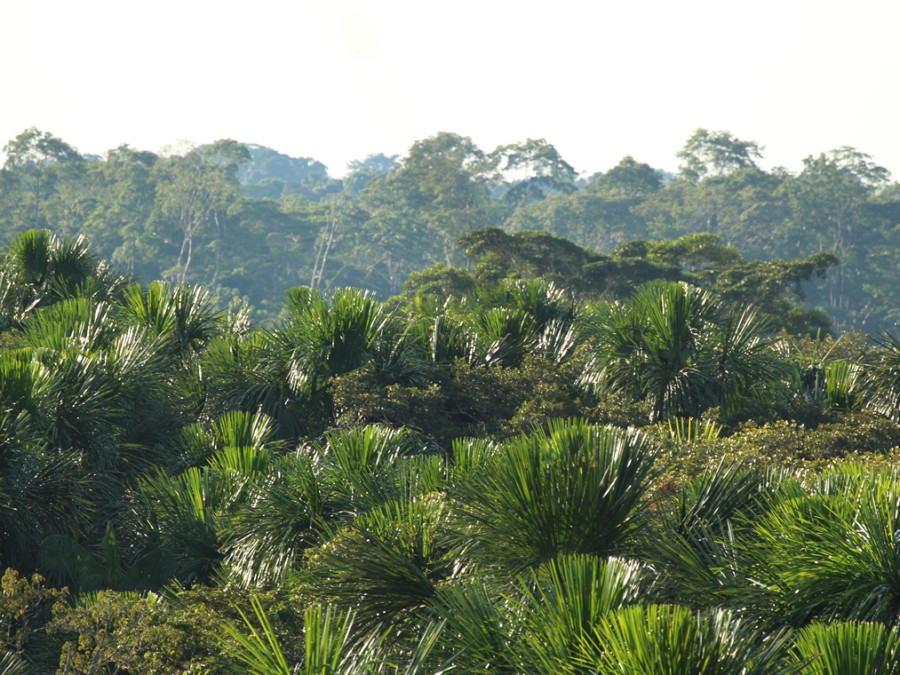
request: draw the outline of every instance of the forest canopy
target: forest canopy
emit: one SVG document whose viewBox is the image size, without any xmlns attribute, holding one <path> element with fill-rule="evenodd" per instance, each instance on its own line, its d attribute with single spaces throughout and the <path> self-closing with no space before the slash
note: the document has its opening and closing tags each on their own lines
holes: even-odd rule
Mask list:
<svg viewBox="0 0 900 675">
<path fill-rule="evenodd" d="M 784 272 L 780 281 L 806 309 L 824 311 L 837 333 L 852 328 L 872 332 L 893 326 L 899 318 L 894 272 L 899 264 L 900 187 L 861 151 L 846 147 L 807 157 L 799 173 L 759 168 L 763 148 L 722 131 L 696 130 L 678 156 L 681 168 L 673 177 L 627 156 L 610 170 L 583 180 L 547 141 L 531 139 L 487 152 L 465 137 L 446 132 L 414 143 L 405 157 L 374 155 L 353 163 L 346 178 L 335 179 L 313 158 L 291 158 L 272 149 L 226 140 L 172 154 L 157 154 L 121 146 L 100 157 L 84 157 L 62 139 L 32 127 L 5 145 L 6 163 L 0 173 L 0 240 L 10 242 L 18 232 L 42 228 L 66 237 L 85 236 L 100 257 L 140 279 L 199 284 L 210 291 L 221 308 L 248 302 L 258 319 L 276 318 L 284 291 L 302 284 L 328 291 L 347 286 L 371 289 L 381 300 L 399 293 L 407 277 L 432 265 L 466 266 L 459 238 L 487 227 L 508 233 L 542 232 L 617 261 L 638 258 L 643 265 L 686 264 L 697 274 L 701 265 L 723 266 L 725 259 L 669 259 L 653 246 L 640 253 L 632 241 L 658 242 L 709 234 L 748 263 L 731 273 L 733 286 L 751 287 L 766 268 L 764 262 L 809 260 L 815 271 L 833 257 L 828 274 L 790 280 L 799 268 Z M 612 280 L 617 275 L 608 262 L 598 264 Z M 774 292 L 765 282 L 762 294 Z"/>
<path fill-rule="evenodd" d="M 370 156 L 337 181 L 317 162 L 227 140 L 166 156 L 120 147 L 102 158 L 84 157 L 59 138 L 32 128 L 9 143 L 0 187 L 0 504 L 0 673 L 622 673 L 873 673 L 900 669 L 900 471 L 900 338 L 896 329 L 897 185 L 864 155 L 848 147 L 807 160 L 799 175 L 759 169 L 760 147 L 722 132 L 698 131 L 685 147 L 678 176 L 667 176 L 630 158 L 584 182 L 545 140 L 482 151 L 467 138 L 445 133 L 415 144 L 406 157 Z"/>
</svg>

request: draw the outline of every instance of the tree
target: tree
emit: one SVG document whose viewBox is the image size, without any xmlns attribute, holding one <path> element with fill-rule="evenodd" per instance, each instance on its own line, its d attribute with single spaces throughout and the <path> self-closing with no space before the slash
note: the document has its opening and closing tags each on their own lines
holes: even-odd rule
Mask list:
<svg viewBox="0 0 900 675">
<path fill-rule="evenodd" d="M 49 132 L 43 132 L 32 126 L 20 134 L 2 149 L 7 158 L 3 169 L 10 170 L 20 169 L 28 167 L 43 166 L 57 162 L 78 162 L 83 158 L 74 148 Z"/>
<path fill-rule="evenodd" d="M 491 171 L 490 163 L 480 149 L 468 138 L 449 133 L 440 133 L 435 136 L 415 143 L 397 169 L 390 174 L 384 182 L 385 187 L 394 190 L 399 200 L 398 206 L 406 210 L 406 217 L 420 222 L 431 235 L 437 238 L 440 246 L 435 261 L 442 259 L 448 265 L 452 264 L 456 250 L 456 240 L 461 235 L 491 221 L 488 176 Z"/>
<path fill-rule="evenodd" d="M 205 146 L 192 150 L 183 156 L 173 156 L 158 165 L 158 193 L 161 199 L 161 215 L 180 232 L 182 240 L 175 265 L 167 272 L 179 284 L 185 283 L 193 257 L 195 237 L 203 226 L 214 227 L 215 231 L 210 238 L 214 241 L 220 239 L 224 214 L 230 200 L 234 199 L 238 192 L 237 172 L 241 163 L 250 160 L 246 147 L 230 140 L 220 140 L 210 146 Z"/>
<path fill-rule="evenodd" d="M 528 231 L 509 234 L 498 228 L 487 227 L 467 233 L 458 239 L 466 257 L 475 261 L 475 275 L 483 280 L 494 282 L 505 277 L 531 278 L 540 277 L 557 282 L 561 285 L 581 290 L 585 282 L 585 266 L 605 257 L 566 240 L 544 232 Z"/>
<path fill-rule="evenodd" d="M 639 203 L 638 199 L 608 198 L 597 191 L 586 189 L 568 194 L 556 194 L 524 206 L 511 214 L 504 224 L 510 231 L 544 231 L 569 240 L 579 245 L 599 251 L 608 252 L 629 239 L 642 238 L 647 234 L 644 218 L 636 213 L 635 206 Z"/>
<path fill-rule="evenodd" d="M 562 159 L 555 147 L 543 139 L 537 140 L 529 139 L 522 143 L 500 146 L 493 151 L 488 158 L 503 181 L 495 191 L 510 212 L 535 201 L 540 201 L 553 194 L 569 194 L 576 190 L 575 180 L 577 175 L 574 169 Z"/>
<path fill-rule="evenodd" d="M 727 131 L 711 131 L 701 128 L 695 131 L 677 156 L 683 163 L 680 169 L 680 176 L 688 180 L 696 182 L 707 177 L 723 176 L 740 169 L 756 168 L 755 160 L 762 157 L 761 148 L 756 142 L 739 140 Z"/>
<path fill-rule="evenodd" d="M 89 297 L 99 300 L 108 300 L 116 296 L 128 280 L 96 260 L 93 250 L 82 236 L 74 239 L 56 236 L 45 230 L 29 230 L 18 235 L 9 246 L 7 252 L 0 257 L 0 329 L 19 323 L 37 308 L 49 306 L 63 299 L 71 297 Z"/>
<path fill-rule="evenodd" d="M 643 523 L 642 497 L 649 486 L 655 451 L 649 438 L 635 431 L 589 425 L 582 420 L 558 421 L 549 424 L 549 431 L 537 430 L 531 435 L 510 440 L 488 456 L 481 470 L 464 476 L 458 489 L 465 529 L 463 535 L 473 554 L 489 566 L 504 570 L 521 571 L 569 554 L 616 555 L 626 550 Z"/>
<path fill-rule="evenodd" d="M 607 172 L 594 176 L 587 189 L 595 192 L 607 198 L 616 199 L 624 199 L 645 198 L 659 191 L 663 186 L 663 173 L 647 164 L 637 162 L 632 156 L 628 155 L 621 160 L 618 164 Z"/>
<path fill-rule="evenodd" d="M 344 191 L 351 196 L 356 196 L 373 180 L 377 178 L 384 178 L 396 167 L 398 155 L 387 156 L 382 153 L 369 155 L 363 160 L 353 160 L 348 165 L 349 174 L 343 179 Z"/>
<path fill-rule="evenodd" d="M 10 232 L 36 228 L 58 227 L 62 224 L 57 222 L 64 211 L 57 202 L 57 191 L 61 182 L 81 175 L 84 169 L 82 156 L 71 146 L 48 132 L 43 132 L 33 127 L 22 133 L 4 147 L 6 162 L 0 174 L 6 187 L 5 210 L 10 221 L 7 226 Z M 84 195 L 75 195 L 76 201 Z"/>
<path fill-rule="evenodd" d="M 153 279 L 160 273 L 159 263 L 165 246 L 153 233 L 152 217 L 156 206 L 158 173 L 154 174 L 154 168 L 160 159 L 156 154 L 121 146 L 108 152 L 103 161 L 91 163 L 91 178 L 98 194 L 91 211 L 86 215 L 82 228 L 84 234 L 98 251 L 102 251 L 110 261 L 130 273 Z"/>
<path fill-rule="evenodd" d="M 745 396 L 760 399 L 770 395 L 778 378 L 777 359 L 765 336 L 766 326 L 749 307 L 723 305 L 710 293 L 684 283 L 654 282 L 645 285 L 624 302 L 613 302 L 599 306 L 587 325 L 594 355 L 583 376 L 583 385 L 600 392 L 623 391 L 635 400 L 646 400 L 651 406 L 651 421 L 663 420 L 673 416 L 698 416 L 707 409 L 721 405 L 725 414 L 733 413 Z"/>
<path fill-rule="evenodd" d="M 885 218 L 869 205 L 887 185 L 889 172 L 873 163 L 867 155 L 847 147 L 804 160 L 804 169 L 794 179 L 786 181 L 783 188 L 791 208 L 790 222 L 778 235 L 785 238 L 781 246 L 795 248 L 801 254 L 819 251 L 831 253 L 841 261 L 841 265 L 811 296 L 821 305 L 828 308 L 837 328 L 842 329 L 850 322 L 865 326 L 870 321 L 876 306 L 870 290 L 861 287 L 860 276 L 863 270 L 869 270 L 891 247 L 884 244 L 894 241 L 896 223 L 889 215 Z"/>
<path fill-rule="evenodd" d="M 758 601 L 775 619 L 791 625 L 803 625 L 813 620 L 853 620 L 876 621 L 895 626 L 900 598 L 900 559 L 897 555 L 898 543 L 894 536 L 900 525 L 897 505 L 900 500 L 900 483 L 896 469 L 874 470 L 857 461 L 825 471 L 811 486 L 811 490 L 778 501 L 754 522 L 755 540 L 748 547 L 752 574 L 762 595 Z"/>
</svg>

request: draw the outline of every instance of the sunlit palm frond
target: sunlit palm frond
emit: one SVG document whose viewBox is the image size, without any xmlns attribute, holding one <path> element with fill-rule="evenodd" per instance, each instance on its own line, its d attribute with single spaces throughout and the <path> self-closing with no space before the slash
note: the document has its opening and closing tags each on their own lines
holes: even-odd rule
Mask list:
<svg viewBox="0 0 900 675">
<path fill-rule="evenodd" d="M 669 605 L 637 605 L 609 612 L 596 629 L 594 645 L 603 645 L 598 649 L 589 645 L 580 661 L 592 672 L 603 674 L 641 673 L 645 675 L 668 675 L 674 673 L 689 675 L 763 675 L 796 672 L 796 666 L 785 663 L 782 658 L 789 634 L 783 632 L 767 636 L 761 635 L 729 611 L 695 612 L 684 607 Z"/>
<path fill-rule="evenodd" d="M 382 621 L 389 621 L 397 628 L 422 610 L 434 595 L 438 584 L 461 573 L 462 569 L 446 536 L 449 515 L 445 500 L 437 494 L 415 500 L 395 502 L 377 506 L 357 517 L 311 554 L 307 580 L 325 597 L 356 612 L 360 628 L 367 631 Z"/>
<path fill-rule="evenodd" d="M 896 626 L 890 628 L 881 623 L 869 622 L 836 622 L 832 623 L 815 623 L 806 627 L 796 635 L 791 653 L 793 659 L 808 675 L 894 675 L 900 672 L 900 629 Z"/>
<path fill-rule="evenodd" d="M 900 531 L 900 480 L 896 471 L 870 471 L 859 465 L 847 465 L 828 471 L 809 494 L 781 500 L 755 521 L 754 533 L 760 544 L 754 550 L 754 576 L 769 590 L 772 613 L 798 626 L 813 619 L 851 619 L 895 623 L 900 612 L 900 544 L 895 533 Z"/>
<path fill-rule="evenodd" d="M 872 408 L 894 420 L 900 419 L 900 340 L 886 330 L 879 339 L 879 349 L 872 355 L 865 378 L 865 388 L 869 395 L 869 404 Z"/>
<path fill-rule="evenodd" d="M 225 548 L 227 565 L 246 586 L 264 585 L 279 581 L 300 562 L 304 551 L 319 543 L 334 521 L 346 517 L 348 506 L 336 484 L 336 472 L 330 470 L 315 456 L 303 452 L 279 459 L 265 478 L 255 487 L 255 495 L 236 511 L 228 527 L 229 541 Z"/>
<path fill-rule="evenodd" d="M 294 671 L 288 664 L 271 623 L 258 598 L 251 596 L 250 600 L 254 618 L 248 617 L 241 608 L 237 608 L 243 622 L 242 627 L 231 623 L 224 623 L 223 628 L 227 636 L 238 644 L 236 658 L 241 662 L 242 672 L 258 675 L 289 675 Z M 338 672 L 328 670 L 321 664 L 314 664 L 309 672 L 318 673 Z"/>
<path fill-rule="evenodd" d="M 325 445 L 319 452 L 326 454 L 338 472 L 338 486 L 346 497 L 347 502 L 363 511 L 373 505 L 404 497 L 408 493 L 404 488 L 415 487 L 416 479 L 407 460 L 424 452 L 426 448 L 420 439 L 408 428 L 392 429 L 376 425 L 370 425 L 349 430 L 335 429 L 325 432 Z M 427 491 L 427 485 L 441 478 L 434 473 L 439 469 L 426 459 L 425 464 L 419 463 L 416 468 L 427 469 L 418 478 L 426 482 L 420 484 Z"/>
<path fill-rule="evenodd" d="M 519 577 L 519 620 L 525 629 L 519 640 L 526 671 L 537 673 L 582 673 L 584 667 L 578 662 L 587 645 L 594 641 L 594 630 L 609 612 L 644 600 L 653 577 L 650 568 L 636 562 L 614 557 L 604 559 L 595 556 L 575 555 L 559 557 Z M 602 651 L 602 645 L 595 645 L 595 650 Z"/>
<path fill-rule="evenodd" d="M 510 605 L 496 589 L 492 589 L 484 578 L 470 578 L 440 585 L 435 595 L 428 603 L 429 610 L 443 621 L 444 629 L 439 649 L 444 658 L 452 658 L 456 666 L 464 672 L 477 673 L 511 673 L 517 671 L 519 645 L 517 641 L 518 622 Z"/>
<path fill-rule="evenodd" d="M 463 521 L 468 524 L 460 534 L 478 555 L 492 564 L 499 564 L 514 572 L 545 562 L 561 554 L 587 553 L 607 555 L 623 550 L 642 523 L 643 506 L 641 500 L 652 476 L 655 451 L 649 438 L 635 431 L 593 426 L 579 420 L 550 423 L 549 432 L 537 431 L 533 435 L 507 442 L 493 455 L 483 471 L 467 477 L 457 490 Z"/>
<path fill-rule="evenodd" d="M 194 356 L 219 332 L 222 320 L 220 315 L 213 309 L 210 294 L 198 287 L 183 285 L 172 285 L 159 281 L 154 281 L 145 290 L 139 284 L 133 284 L 124 290 L 120 310 L 126 322 L 146 328 L 163 342 L 167 351 L 174 357 L 184 359 Z"/>
</svg>

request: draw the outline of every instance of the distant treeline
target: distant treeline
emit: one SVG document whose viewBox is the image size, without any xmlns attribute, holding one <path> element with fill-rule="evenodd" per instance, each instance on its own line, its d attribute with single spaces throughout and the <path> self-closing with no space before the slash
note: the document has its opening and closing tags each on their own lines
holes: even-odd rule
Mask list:
<svg viewBox="0 0 900 675">
<path fill-rule="evenodd" d="M 698 129 L 678 155 L 681 167 L 674 177 L 627 156 L 611 170 L 583 180 L 545 140 L 530 140 L 484 152 L 469 139 L 447 132 L 415 143 L 405 157 L 372 156 L 352 164 L 344 180 L 331 179 L 324 164 L 309 158 L 291 158 L 267 148 L 224 140 L 179 154 L 161 155 L 121 146 L 100 158 L 86 157 L 50 133 L 30 128 L 6 145 L 7 163 L 0 172 L 0 240 L 9 243 L 18 232 L 42 228 L 67 237 L 84 235 L 101 257 L 140 279 L 196 283 L 210 289 L 220 307 L 249 303 L 259 320 L 277 316 L 285 290 L 302 284 L 327 291 L 348 285 L 370 289 L 383 299 L 398 294 L 411 274 L 439 264 L 452 269 L 477 259 L 483 277 L 496 261 L 499 276 L 549 276 L 589 292 L 631 288 L 645 279 L 703 275 L 706 269 L 738 266 L 729 288 L 741 298 L 790 291 L 792 303 L 825 312 L 837 333 L 852 327 L 873 333 L 897 323 L 900 313 L 896 270 L 900 269 L 900 186 L 866 155 L 848 147 L 807 158 L 800 173 L 759 169 L 760 147 L 726 133 Z M 558 268 L 540 262 L 540 247 L 532 270 L 521 269 L 522 260 L 501 250 L 502 235 L 542 231 L 569 243 L 570 263 L 582 266 Z M 824 325 L 808 316 L 793 327 L 806 330 Z M 662 242 L 682 240 L 681 250 L 668 250 Z M 508 242 L 538 241 L 542 235 L 532 234 Z"/>
</svg>

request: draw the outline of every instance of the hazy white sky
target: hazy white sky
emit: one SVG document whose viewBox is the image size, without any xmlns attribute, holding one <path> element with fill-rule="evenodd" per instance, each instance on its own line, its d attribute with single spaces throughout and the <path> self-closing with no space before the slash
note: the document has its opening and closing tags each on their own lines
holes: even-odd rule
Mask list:
<svg viewBox="0 0 900 675">
<path fill-rule="evenodd" d="M 100 154 L 121 144 L 155 151 L 183 139 L 201 143 L 223 138 L 266 145 L 291 155 L 312 157 L 326 164 L 333 175 L 342 175 L 346 162 L 375 152 L 404 155 L 412 142 L 446 130 L 470 137 L 484 150 L 530 138 L 547 138 L 578 171 L 606 171 L 628 153 L 659 168 L 676 169 L 675 153 L 697 127 L 727 131 L 765 146 L 763 165 L 799 170 L 803 158 L 847 144 L 869 154 L 900 180 L 900 2 L 893 0 L 758 0 L 752 3 L 717 0 L 555 0 L 551 2 L 387 0 L 255 0 L 247 2 L 196 0 L 0 0 L 0 53 L 2 92 L 0 107 L 0 146 L 31 125 L 56 134 L 83 152 Z"/>
</svg>

